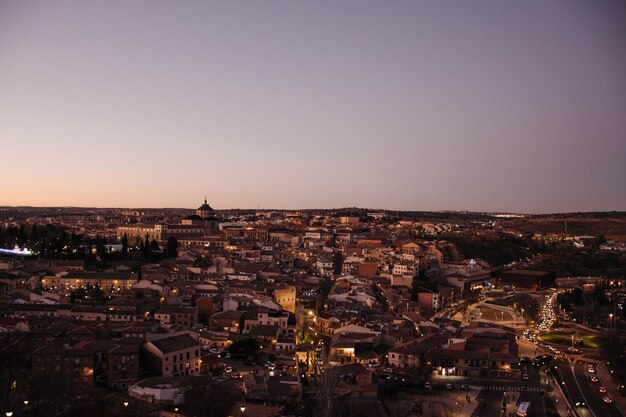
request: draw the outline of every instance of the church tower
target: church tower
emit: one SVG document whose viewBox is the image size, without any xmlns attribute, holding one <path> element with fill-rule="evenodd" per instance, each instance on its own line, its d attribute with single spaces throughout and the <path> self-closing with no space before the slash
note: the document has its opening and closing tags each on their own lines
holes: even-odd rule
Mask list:
<svg viewBox="0 0 626 417">
<path fill-rule="evenodd" d="M 197 209 L 196 210 L 196 215 L 200 217 L 203 220 L 208 220 L 209 218 L 213 218 L 215 217 L 215 213 L 213 209 L 208 205 L 206 196 L 205 195 L 204 203 Z"/>
</svg>

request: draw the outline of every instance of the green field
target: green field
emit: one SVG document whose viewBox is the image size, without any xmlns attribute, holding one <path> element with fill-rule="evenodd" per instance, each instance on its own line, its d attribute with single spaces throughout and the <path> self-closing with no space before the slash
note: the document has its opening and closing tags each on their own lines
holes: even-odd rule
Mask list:
<svg viewBox="0 0 626 417">
<path fill-rule="evenodd" d="M 571 333 L 559 332 L 552 332 L 554 333 L 544 334 L 539 336 L 540 339 L 546 342 L 551 343 L 558 344 L 566 346 L 572 346 Z M 583 338 L 582 345 L 579 343 L 575 343 L 575 347 L 585 348 L 590 349 L 600 349 L 599 337 L 594 335 L 587 334 L 583 334 L 579 333 L 578 336 Z"/>
</svg>

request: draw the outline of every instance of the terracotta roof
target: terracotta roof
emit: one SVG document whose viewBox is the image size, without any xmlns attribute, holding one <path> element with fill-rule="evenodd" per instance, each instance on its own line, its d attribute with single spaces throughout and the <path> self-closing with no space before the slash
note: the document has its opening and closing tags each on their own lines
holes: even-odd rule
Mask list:
<svg viewBox="0 0 626 417">
<path fill-rule="evenodd" d="M 178 336 L 170 337 L 149 342 L 162 352 L 165 353 L 169 353 L 174 352 L 180 350 L 187 349 L 195 347 L 200 347 L 200 343 L 196 340 L 192 338 L 189 334 L 184 334 Z"/>
</svg>

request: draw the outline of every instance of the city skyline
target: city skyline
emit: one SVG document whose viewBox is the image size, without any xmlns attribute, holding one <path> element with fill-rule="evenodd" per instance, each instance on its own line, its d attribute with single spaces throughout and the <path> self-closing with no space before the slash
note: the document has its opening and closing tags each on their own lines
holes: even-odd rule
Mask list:
<svg viewBox="0 0 626 417">
<path fill-rule="evenodd" d="M 509 3 L 495 2 L 426 2 L 387 4 L 372 2 L 228 3 L 24 2 L 0 1 L 0 139 L 5 177 L 0 195 L 0 206 L 159 207 L 195 207 L 206 193 L 213 208 L 320 209 L 359 207 L 388 210 L 541 213 L 625 210 L 626 58 L 626 4 L 617 2 L 595 3 L 575 1 Z"/>
</svg>

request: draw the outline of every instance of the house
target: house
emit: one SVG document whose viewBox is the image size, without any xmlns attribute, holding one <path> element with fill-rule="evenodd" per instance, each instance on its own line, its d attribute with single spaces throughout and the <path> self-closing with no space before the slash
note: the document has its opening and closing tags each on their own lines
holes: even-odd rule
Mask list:
<svg viewBox="0 0 626 417">
<path fill-rule="evenodd" d="M 377 388 L 377 384 L 373 382 L 373 372 L 361 364 L 357 363 L 347 365 L 332 367 L 330 371 L 334 377 L 336 377 L 338 381 L 338 389 L 350 392 L 349 396 L 353 398 L 368 399 L 372 401 L 376 401 L 378 392 Z"/>
<path fill-rule="evenodd" d="M 157 404 L 170 405 L 178 405 L 184 403 L 184 393 L 191 387 L 189 377 L 179 378 L 181 377 L 151 377 L 142 380 L 130 386 L 127 393 L 132 397 Z"/>
<path fill-rule="evenodd" d="M 214 347 L 218 349 L 225 350 L 234 342 L 229 336 L 229 332 L 209 331 L 203 331 L 198 334 L 198 341 L 204 346 Z"/>
<path fill-rule="evenodd" d="M 275 350 L 278 339 L 279 331 L 279 327 L 276 325 L 256 325 L 252 327 L 249 333 L 250 337 L 256 339 L 259 343 L 261 349 L 271 350 Z"/>
<path fill-rule="evenodd" d="M 295 352 L 296 344 L 295 335 L 279 335 L 277 341 L 276 348 L 277 352 L 281 352 L 290 353 Z"/>
<path fill-rule="evenodd" d="M 196 325 L 198 320 L 198 309 L 195 307 L 173 306 L 168 306 L 156 310 L 154 314 L 155 319 L 167 324 L 179 324 L 188 327 L 192 327 Z"/>
<path fill-rule="evenodd" d="M 211 315 L 209 319 L 209 329 L 216 331 L 227 331 L 235 333 L 240 333 L 240 324 L 242 317 L 244 313 L 238 310 L 225 310 L 227 311 L 218 312 Z"/>
<path fill-rule="evenodd" d="M 188 334 L 183 334 L 175 336 L 163 338 L 146 343 L 143 347 L 143 351 L 147 367 L 157 374 L 164 376 L 178 376 L 199 374 L 201 365 L 200 350 L 201 346 L 199 342 Z"/>
</svg>

